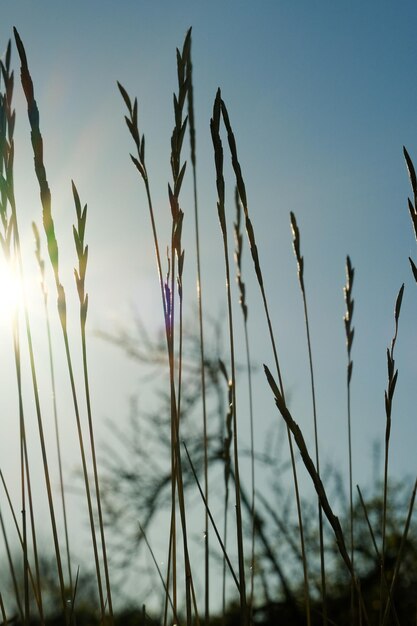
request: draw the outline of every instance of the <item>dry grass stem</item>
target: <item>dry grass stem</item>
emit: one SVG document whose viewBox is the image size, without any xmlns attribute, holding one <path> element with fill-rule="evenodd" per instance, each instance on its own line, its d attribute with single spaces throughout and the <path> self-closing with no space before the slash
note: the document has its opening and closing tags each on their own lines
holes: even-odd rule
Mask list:
<svg viewBox="0 0 417 626">
<path fill-rule="evenodd" d="M 72 184 L 72 189 L 77 218 L 77 226 L 73 226 L 73 234 L 78 260 L 78 270 L 74 269 L 75 280 L 79 297 L 80 307 L 80 322 L 82 346 L 83 368 L 89 434 L 94 480 L 102 553 L 108 606 L 110 618 L 110 624 L 114 621 L 111 589 L 103 518 L 100 491 L 100 487 L 97 464 L 94 430 L 92 414 L 88 370 L 86 335 L 86 326 L 88 307 L 88 295 L 85 291 L 85 280 L 88 256 L 88 246 L 84 245 L 84 241 L 87 213 L 87 204 L 82 209 L 78 191 L 73 181 Z"/>
<path fill-rule="evenodd" d="M 48 294 L 45 282 L 45 263 L 41 253 L 41 248 L 39 232 L 35 222 L 32 222 L 32 228 L 35 240 L 35 254 L 38 264 L 40 272 L 40 284 L 43 296 L 45 318 L 47 335 L 52 397 L 53 407 L 56 446 L 57 450 L 60 490 L 64 528 L 68 573 L 69 586 L 71 594 L 73 589 L 72 572 L 69 539 L 66 502 L 61 450 L 57 404 L 57 399 L 55 377 L 55 369 L 53 355 L 51 333 L 48 303 Z"/>
<path fill-rule="evenodd" d="M 245 224 L 251 253 L 257 278 L 261 293 L 268 326 L 269 334 L 282 395 L 285 397 L 284 387 L 278 357 L 275 338 L 272 327 L 266 295 L 253 226 L 249 214 L 246 190 L 237 153 L 236 142 L 225 103 L 222 99 L 219 90 L 218 95 L 219 107 L 227 132 L 228 142 L 232 160 L 232 164 L 236 179 L 236 184 L 245 216 Z M 307 558 L 306 554 L 304 536 L 301 506 L 296 466 L 290 430 L 287 427 L 287 432 L 293 476 L 298 518 L 301 548 L 303 556 L 304 589 L 306 606 L 307 623 L 310 625 L 311 621 Z"/>
<path fill-rule="evenodd" d="M 190 147 L 193 182 L 195 233 L 196 265 L 197 275 L 196 285 L 198 310 L 200 349 L 201 389 L 203 424 L 204 470 L 204 491 L 207 502 L 209 502 L 208 457 L 207 417 L 206 394 L 206 385 L 205 362 L 203 299 L 201 269 L 200 246 L 199 217 L 197 185 L 196 135 L 195 126 L 193 87 L 193 77 L 191 47 L 192 41 L 190 28 L 190 43 L 188 59 L 186 68 L 188 87 L 187 93 L 188 113 L 188 124 L 190 140 Z M 205 515 L 204 534 L 205 532 L 205 624 L 208 626 L 209 616 L 209 591 L 210 587 L 209 552 L 209 523 L 207 509 Z"/>
<path fill-rule="evenodd" d="M 235 250 L 236 278 L 239 294 L 239 301 L 243 317 L 245 341 L 246 363 L 248 379 L 248 394 L 250 437 L 251 475 L 251 548 L 250 585 L 249 608 L 250 622 L 253 623 L 254 574 L 255 576 L 255 467 L 254 444 L 254 421 L 253 402 L 252 371 L 249 336 L 248 325 L 248 307 L 246 301 L 246 288 L 242 276 L 242 261 L 243 239 L 241 232 L 241 206 L 238 189 L 236 187 L 235 192 L 236 220 L 234 224 Z"/>
<path fill-rule="evenodd" d="M 231 293 L 231 282 L 228 247 L 227 228 L 225 213 L 225 188 L 223 174 L 223 150 L 219 132 L 221 109 L 221 97 L 220 90 L 218 90 L 213 107 L 213 113 L 210 123 L 211 133 L 214 151 L 216 174 L 216 183 L 218 196 L 217 207 L 222 235 L 225 264 L 226 283 L 230 352 L 230 358 L 232 393 L 234 460 L 236 507 L 236 523 L 239 569 L 239 579 L 241 622 L 242 626 L 246 626 L 248 622 L 245 575 L 243 543 L 243 529 L 240 496 L 240 487 L 237 420 L 236 391 L 235 356 L 234 345 L 234 332 Z"/>
<path fill-rule="evenodd" d="M 389 350 L 387 347 L 387 358 L 388 380 L 387 388 L 385 392 L 385 406 L 386 418 L 385 441 L 384 468 L 383 495 L 382 524 L 381 572 L 380 594 L 381 612 L 384 595 L 384 578 L 382 573 L 385 566 L 386 538 L 387 506 L 388 492 L 388 473 L 389 449 L 391 429 L 393 400 L 398 376 L 398 371 L 395 367 L 394 350 L 397 338 L 399 317 L 400 313 L 404 290 L 404 283 L 400 289 L 396 301 L 394 314 L 395 328 L 394 335 Z"/>
<path fill-rule="evenodd" d="M 236 586 L 236 587 L 239 592 L 239 582 L 232 565 L 228 555 L 224 544 L 222 540 L 216 524 L 212 515 L 199 481 L 185 442 L 183 444 L 190 466 L 200 494 L 212 525 L 224 557 Z"/>
<path fill-rule="evenodd" d="M 309 320 L 306 293 L 304 279 L 304 259 L 301 254 L 300 241 L 300 233 L 294 213 L 290 211 L 290 220 L 293 237 L 293 246 L 297 264 L 299 282 L 302 295 L 307 341 L 310 375 L 312 398 L 313 416 L 315 451 L 315 456 L 317 473 L 320 477 L 319 445 L 318 428 L 315 387 L 313 362 Z M 318 502 L 319 538 L 321 581 L 321 590 L 323 609 L 323 624 L 326 626 L 328 621 L 327 612 L 326 583 L 325 560 L 323 529 L 323 522 L 322 509 L 319 499 Z"/>
<path fill-rule="evenodd" d="M 90 526 L 101 612 L 104 620 L 105 608 L 95 530 L 85 452 L 75 384 L 67 328 L 65 292 L 59 277 L 59 265 L 58 246 L 55 233 L 51 207 L 51 196 L 43 160 L 43 141 L 39 125 L 39 112 L 34 96 L 33 84 L 28 67 L 25 50 L 16 29 L 14 29 L 16 43 L 21 61 L 21 76 L 22 86 L 27 100 L 28 114 L 31 130 L 31 136 L 34 155 L 34 166 L 40 189 L 40 194 L 43 211 L 43 224 L 47 239 L 48 251 L 55 280 L 57 292 L 57 306 L 62 329 L 75 415 L 82 463 Z M 64 589 L 61 560 L 57 549 L 57 561 L 62 590 Z M 62 591 L 63 606 L 67 623 L 68 619 L 67 603 Z M 54 527 L 54 538 L 57 532 Z M 56 536 L 56 545 L 58 541 Z"/>
<path fill-rule="evenodd" d="M 348 436 L 348 459 L 349 481 L 350 528 L 350 558 L 354 569 L 354 519 L 353 496 L 353 471 L 352 448 L 351 423 L 351 381 L 353 365 L 351 358 L 351 352 L 354 335 L 354 329 L 352 326 L 352 319 L 354 307 L 354 301 L 352 298 L 352 290 L 354 275 L 354 270 L 349 256 L 346 257 L 346 284 L 344 288 L 344 296 L 346 304 L 346 312 L 344 318 L 345 331 L 346 337 L 347 359 L 347 414 Z M 353 584 L 352 586 L 352 598 L 351 602 L 352 620 L 353 618 Z"/>
<path fill-rule="evenodd" d="M 394 596 L 394 592 L 403 558 L 412 516 L 413 512 L 417 488 L 417 481 L 416 479 L 411 497 L 407 516 L 403 533 L 402 534 L 400 547 L 398 552 L 393 575 L 383 618 L 382 625 L 383 626 L 387 623 L 388 618 L 390 614 L 390 609 L 393 610 L 392 599 Z"/>
</svg>

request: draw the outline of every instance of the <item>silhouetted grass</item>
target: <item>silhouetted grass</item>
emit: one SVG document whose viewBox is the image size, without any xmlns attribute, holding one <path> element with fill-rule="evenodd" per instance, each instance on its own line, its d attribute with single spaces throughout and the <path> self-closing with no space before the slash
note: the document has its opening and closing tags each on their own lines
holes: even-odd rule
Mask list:
<svg viewBox="0 0 417 626">
<path fill-rule="evenodd" d="M 312 344 L 299 228 L 294 213 L 289 213 L 304 313 L 313 414 L 314 453 L 290 410 L 261 263 L 234 131 L 220 89 L 216 93 L 210 122 L 220 233 L 211 253 L 224 255 L 228 338 L 225 358 L 210 361 L 205 326 L 209 322 L 202 298 L 203 286 L 198 204 L 196 140 L 190 29 L 177 56 L 178 89 L 173 98 L 174 120 L 170 149 L 171 179 L 168 185 L 166 222 L 170 228 L 169 242 L 162 241 L 152 199 L 150 179 L 145 160 L 145 137 L 139 130 L 138 103 L 121 84 L 117 83 L 128 114 L 124 117 L 136 153 L 130 155 L 144 188 L 156 260 L 156 283 L 161 294 L 164 335 L 162 345 L 145 342 L 152 354 L 139 357 L 156 363 L 165 376 L 166 419 L 156 434 L 164 446 L 167 471 L 150 486 L 123 469 L 117 457 L 112 471 L 117 480 L 138 481 L 137 498 L 147 497 L 144 520 L 136 519 L 135 541 L 144 541 L 152 557 L 164 597 L 161 623 L 200 624 L 200 612 L 206 625 L 217 623 L 210 606 L 214 559 L 218 557 L 223 603 L 222 623 L 249 626 L 259 623 L 330 624 L 342 615 L 344 623 L 400 624 L 401 605 L 397 598 L 401 567 L 410 551 L 410 527 L 417 486 L 412 491 L 403 528 L 395 533 L 390 527 L 389 450 L 394 395 L 398 374 L 394 358 L 404 286 L 399 289 L 394 312 L 395 332 L 387 353 L 388 381 L 385 397 L 386 420 L 384 470 L 377 522 L 359 488 L 359 502 L 354 500 L 351 399 L 353 325 L 353 265 L 347 256 L 345 293 L 346 313 L 344 320 L 347 351 L 347 446 L 349 482 L 349 538 L 345 534 L 320 466 L 318 418 Z M 65 494 L 67 487 L 61 459 L 55 377 L 45 276 L 39 231 L 34 225 L 35 253 L 40 272 L 45 314 L 64 527 L 63 534 L 57 524 L 39 394 L 28 305 L 15 315 L 12 326 L 20 433 L 20 483 L 12 488 L 20 493 L 22 517 L 20 523 L 12 506 L 11 485 L 0 475 L 18 545 L 20 568 L 16 568 L 1 508 L 0 523 L 13 590 L 11 599 L 0 593 L 0 609 L 3 625 L 12 620 L 7 607 L 12 606 L 19 624 L 75 623 L 153 623 L 145 607 L 133 616 L 118 617 L 115 607 L 118 591 L 112 584 L 112 557 L 105 531 L 112 520 L 108 498 L 100 480 L 91 401 L 86 329 L 89 302 L 85 284 L 89 250 L 85 242 L 87 205 L 82 206 L 77 188 L 72 184 L 76 221 L 73 231 L 76 253 L 75 283 L 78 295 L 82 355 L 83 389 L 77 389 L 67 321 L 67 299 L 60 275 L 58 242 L 55 233 L 51 194 L 44 159 L 39 110 L 23 44 L 16 29 L 14 33 L 21 66 L 21 81 L 27 104 L 35 172 L 39 186 L 44 232 L 55 287 L 77 431 L 98 598 L 90 597 L 91 615 L 85 617 L 82 604 L 83 584 L 72 569 Z M 258 415 L 253 406 L 250 342 L 256 340 L 248 323 L 248 310 L 263 309 L 276 374 L 265 364 L 265 376 L 287 433 L 294 494 L 286 497 L 295 503 L 298 524 L 292 526 L 285 497 L 278 512 L 255 484 L 257 454 L 254 440 Z M 19 314 L 23 314 L 54 551 L 54 575 L 60 601 L 55 623 L 46 611 L 42 568 L 37 539 L 31 484 L 32 474 L 26 436 Z M 17 265 L 22 282 L 24 275 L 13 179 L 15 114 L 12 102 L 14 84 L 9 44 L 1 69 L 3 84 L 0 94 L 0 241 L 6 262 Z M 197 290 L 197 308 L 198 330 L 193 356 L 198 383 L 190 393 L 186 344 L 184 266 L 195 263 Z M 191 490 L 201 498 L 204 533 L 204 572 L 202 588 L 194 576 L 198 566 L 190 538 L 190 505 L 186 494 Z M 156 559 L 147 530 L 159 506 L 159 494 L 164 494 L 170 514 L 165 572 Z M 185 257 L 184 220 L 190 219 L 182 204 L 182 188 L 187 175 L 184 139 L 189 131 L 196 252 Z M 236 186 L 235 254 L 236 289 L 229 237 L 232 220 L 228 213 L 222 127 L 224 124 Z M 239 385 L 247 385 L 250 428 L 250 486 L 247 490 L 240 469 L 245 451 L 239 439 L 243 410 L 237 402 Z M 378 582 L 370 589 L 359 565 L 364 541 L 355 528 L 361 520 L 366 526 Z M 241 220 L 244 224 L 259 295 L 248 303 L 242 259 L 244 249 Z M 294 556 L 297 572 L 296 581 L 287 575 L 279 543 L 269 537 L 266 519 L 272 519 Z M 295 450 L 299 453 L 318 497 L 312 508 L 301 498 Z M 333 578 L 339 575 L 338 566 L 324 564 L 328 553 L 335 553 L 350 577 L 340 601 Z M 417 237 L 417 180 L 412 160 L 404 148 L 414 199 L 407 202 Z M 219 399 L 220 428 L 217 438 L 210 434 L 210 393 L 214 389 Z M 231 579 L 240 601 L 235 612 L 226 601 L 226 586 Z M 236 302 L 243 317 L 244 349 L 237 342 Z M 84 444 L 82 415 L 78 398 L 83 393 L 90 446 Z M 144 439 L 139 453 L 154 474 L 156 467 Z M 188 418 L 191 411 L 198 412 L 198 436 L 192 440 Z M 267 578 L 274 576 L 280 581 L 280 593 L 270 599 Z M 220 465 L 225 479 L 209 489 L 211 471 Z M 231 509 L 235 511 L 233 544 L 228 520 Z M 68 574 L 62 565 L 61 544 L 65 541 Z M 248 378 L 238 376 L 242 352 Z M 116 424 L 111 430 L 114 440 L 122 438 Z M 282 460 L 268 457 L 266 462 L 276 468 Z M 261 606 L 259 586 L 263 588 L 267 608 Z M 132 562 L 136 557 L 128 544 L 125 548 Z M 320 577 L 313 576 L 314 563 L 319 563 Z M 412 272 L 417 283 L 417 268 L 410 258 Z M 223 503 L 220 515 L 216 509 L 216 498 Z M 394 557 L 390 540 L 397 540 Z M 168 252 L 165 266 L 161 249 Z M 311 538 L 312 527 L 319 542 Z M 249 584 L 246 569 L 249 561 Z"/>
</svg>

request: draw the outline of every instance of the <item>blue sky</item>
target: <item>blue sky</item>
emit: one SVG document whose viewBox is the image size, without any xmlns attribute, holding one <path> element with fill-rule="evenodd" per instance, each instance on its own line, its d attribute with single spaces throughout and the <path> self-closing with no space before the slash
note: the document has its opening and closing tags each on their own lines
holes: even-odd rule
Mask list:
<svg viewBox="0 0 417 626">
<path fill-rule="evenodd" d="M 192 25 L 203 278 L 207 286 L 205 303 L 210 313 L 224 312 L 225 298 L 220 233 L 217 221 L 215 181 L 209 122 L 216 89 L 220 85 L 234 128 L 281 355 L 284 380 L 290 392 L 293 413 L 312 444 L 311 408 L 304 326 L 289 224 L 289 210 L 295 211 L 299 225 L 311 319 L 320 433 L 324 458 L 347 470 L 344 311 L 345 254 L 350 254 L 355 270 L 352 406 L 355 482 L 370 484 L 372 442 L 383 441 L 387 346 L 392 339 L 394 302 L 401 283 L 406 283 L 397 349 L 398 383 L 394 407 L 391 462 L 395 476 L 415 475 L 416 407 L 417 290 L 408 267 L 408 256 L 415 257 L 416 247 L 407 210 L 409 186 L 401 149 L 404 144 L 417 161 L 416 4 L 412 2 L 281 2 L 273 1 L 183 2 L 74 1 L 70 3 L 16 0 L 1 8 L 0 49 L 4 50 L 14 24 L 26 47 L 40 113 L 57 234 L 61 246 L 63 282 L 71 294 L 74 257 L 71 229 L 74 218 L 70 182 L 73 178 L 89 211 L 86 236 L 90 250 L 87 286 L 90 297 L 90 356 L 93 400 L 98 432 L 104 437 L 104 418 L 124 420 L 128 412 L 128 396 L 137 389 L 137 368 L 117 351 L 92 336 L 95 329 L 110 330 L 131 324 L 132 307 L 155 332 L 163 324 L 144 191 L 128 158 L 132 147 L 123 121 L 124 107 L 115 85 L 118 79 L 132 95 L 138 95 L 140 128 L 146 135 L 148 168 L 162 241 L 169 241 L 167 186 L 170 179 L 169 144 L 173 123 L 172 93 L 176 88 L 175 47 L 181 46 L 186 30 Z M 32 163 L 27 117 L 17 72 L 17 52 L 12 49 L 16 75 L 16 193 L 28 268 L 33 266 L 31 220 L 41 221 L 41 211 Z M 273 362 L 249 255 L 244 260 L 255 365 Z M 195 274 L 191 182 L 187 181 L 184 193 L 187 298 L 192 311 Z M 263 446 L 263 434 L 278 417 L 261 372 L 255 376 L 258 446 Z M 66 464 L 68 471 L 76 466 L 69 398 L 64 390 L 59 403 L 68 415 L 64 428 L 68 441 Z M 17 466 L 8 452 L 12 443 L 1 437 L 0 456 L 12 477 Z M 35 339 L 40 361 L 46 358 L 41 330 Z M 10 413 L 13 400 L 5 393 L 1 409 Z M 234 216 L 232 184 L 227 192 L 230 215 Z M 75 289 L 72 331 L 77 338 Z M 241 435 L 247 437 L 246 415 L 242 416 Z M 34 326 L 43 324 L 34 304 Z M 2 341 L 11 350 L 5 330 Z"/>
</svg>

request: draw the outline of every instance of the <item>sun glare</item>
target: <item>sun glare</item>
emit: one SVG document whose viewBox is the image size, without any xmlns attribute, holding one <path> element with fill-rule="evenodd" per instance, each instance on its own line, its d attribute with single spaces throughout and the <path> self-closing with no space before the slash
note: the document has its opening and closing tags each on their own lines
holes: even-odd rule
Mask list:
<svg viewBox="0 0 417 626">
<path fill-rule="evenodd" d="M 0 322 L 3 323 L 10 322 L 12 319 L 23 298 L 21 282 L 16 268 L 13 267 L 4 261 L 0 265 Z"/>
</svg>

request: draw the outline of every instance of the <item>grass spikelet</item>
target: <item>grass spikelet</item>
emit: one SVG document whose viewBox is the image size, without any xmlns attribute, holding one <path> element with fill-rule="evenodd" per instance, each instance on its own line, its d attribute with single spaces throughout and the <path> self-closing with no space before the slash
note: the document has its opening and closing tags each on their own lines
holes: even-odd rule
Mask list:
<svg viewBox="0 0 417 626">
<path fill-rule="evenodd" d="M 16 28 L 14 28 L 14 35 L 21 63 L 21 81 L 28 105 L 28 113 L 31 129 L 31 138 L 34 156 L 34 165 L 37 178 L 39 183 L 41 199 L 43 210 L 43 222 L 48 244 L 48 250 L 56 280 L 58 287 L 59 283 L 59 260 L 58 249 L 51 209 L 51 194 L 46 176 L 46 172 L 43 160 L 43 141 L 39 125 L 39 110 L 34 95 L 33 83 L 29 71 L 25 49 Z"/>
<path fill-rule="evenodd" d="M 408 197 L 408 205 L 409 211 L 413 226 L 414 233 L 417 240 L 417 179 L 413 163 L 410 156 L 407 151 L 405 147 L 403 147 L 403 152 L 405 159 L 413 193 L 413 203 Z M 413 260 L 409 256 L 409 260 L 413 275 L 417 284 L 417 268 Z"/>
<path fill-rule="evenodd" d="M 276 404 L 281 414 L 292 433 L 301 455 L 304 464 L 312 480 L 321 504 L 323 510 L 333 530 L 340 553 L 352 577 L 354 578 L 354 573 L 350 557 L 347 551 L 343 533 L 338 517 L 334 515 L 329 503 L 324 486 L 318 473 L 310 456 L 302 433 L 298 425 L 294 420 L 289 411 L 274 379 L 268 367 L 264 365 L 265 373 L 269 384 L 274 395 Z"/>
<path fill-rule="evenodd" d="M 352 447 L 351 424 L 351 381 L 353 365 L 351 358 L 351 352 L 354 335 L 354 329 L 352 325 L 352 321 L 354 306 L 354 301 L 352 298 L 352 291 L 354 276 L 354 270 L 349 256 L 346 257 L 346 284 L 343 291 L 346 305 L 346 312 L 344 318 L 344 322 L 346 338 L 347 360 L 347 415 L 348 437 L 348 466 L 349 476 L 350 538 L 350 558 L 354 569 L 354 519 L 353 496 L 353 470 Z M 354 617 L 353 613 L 354 609 L 354 590 L 352 581 L 351 592 L 351 617 L 352 623 Z"/>
<path fill-rule="evenodd" d="M 381 560 L 381 572 L 384 570 L 385 562 L 386 540 L 387 504 L 388 494 L 388 473 L 389 451 L 392 417 L 392 411 L 393 401 L 398 375 L 398 369 L 395 369 L 394 351 L 398 333 L 398 326 L 404 290 L 404 283 L 400 289 L 396 299 L 394 314 L 395 329 L 390 348 L 387 348 L 387 361 L 388 379 L 387 388 L 385 392 L 385 406 L 386 418 L 385 441 L 384 470 L 382 522 L 382 537 Z M 382 604 L 384 588 L 384 579 L 381 573 L 381 590 L 380 605 L 382 611 Z"/>
<path fill-rule="evenodd" d="M 263 277 L 260 265 L 257 244 L 256 246 L 255 236 L 251 220 L 249 215 L 248 208 L 245 184 L 242 176 L 241 167 L 238 159 L 236 143 L 226 106 L 223 100 L 220 102 L 222 116 L 227 132 L 229 146 L 232 160 L 232 164 L 236 178 L 236 183 L 240 199 L 241 200 L 245 216 L 245 223 L 250 249 L 254 264 L 255 270 L 259 284 L 263 289 Z"/>
<path fill-rule="evenodd" d="M 360 606 L 363 612 L 366 623 L 369 624 L 367 613 L 360 590 L 360 585 L 355 575 L 350 557 L 348 553 L 341 525 L 339 519 L 334 514 L 329 503 L 325 489 L 320 477 L 309 454 L 304 438 L 298 424 L 294 421 L 276 384 L 268 367 L 264 365 L 266 377 L 275 397 L 276 404 L 281 414 L 291 431 L 298 447 L 304 464 L 312 480 L 323 510 L 333 530 L 338 548 L 342 558 L 352 578 L 354 585 L 359 597 Z"/>
<path fill-rule="evenodd" d="M 317 473 L 320 477 L 319 447 L 318 426 L 313 362 L 307 301 L 304 279 L 304 259 L 301 254 L 300 233 L 294 213 L 290 211 L 290 220 L 293 237 L 293 246 L 297 264 L 298 277 L 302 296 L 306 331 L 308 352 L 312 398 L 315 451 L 315 456 Z M 326 580 L 323 529 L 322 507 L 318 498 L 319 541 L 320 553 L 321 587 L 323 610 L 323 624 L 326 626 L 328 621 L 327 616 Z"/>
<path fill-rule="evenodd" d="M 187 626 L 191 626 L 192 614 L 192 589 L 193 585 L 188 546 L 186 513 L 183 486 L 181 453 L 179 442 L 180 416 L 180 404 L 181 388 L 175 389 L 175 347 L 174 340 L 176 259 L 179 266 L 179 277 L 180 307 L 182 302 L 182 276 L 184 257 L 181 241 L 183 219 L 184 215 L 180 207 L 179 197 L 186 168 L 186 161 L 181 165 L 181 154 L 184 137 L 187 125 L 187 117 L 183 118 L 183 112 L 186 100 L 188 85 L 186 68 L 188 59 L 191 34 L 188 30 L 184 43 L 182 53 L 177 49 L 177 61 L 178 95 L 174 94 L 174 127 L 171 137 L 171 155 L 172 187 L 168 183 L 168 194 L 171 210 L 172 223 L 171 236 L 171 255 L 168 259 L 170 270 L 171 285 L 168 284 L 169 272 L 165 287 L 167 297 L 167 314 L 166 326 L 170 381 L 171 403 L 172 481 L 172 517 L 174 522 L 175 514 L 175 494 L 177 485 L 179 509 L 182 531 L 185 566 L 184 567 L 186 599 Z M 182 320 L 180 312 L 180 339 L 179 382 L 181 382 L 182 356 Z M 175 550 L 176 539 L 174 534 L 172 538 L 172 546 Z M 175 577 L 175 559 L 173 559 Z M 175 523 L 171 526 L 175 530 Z"/>
</svg>

